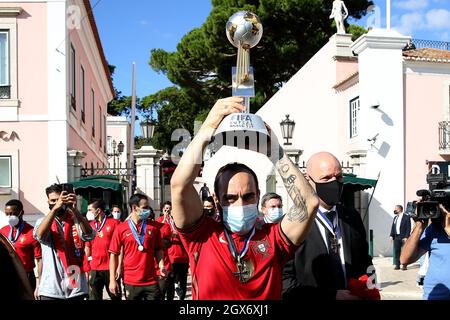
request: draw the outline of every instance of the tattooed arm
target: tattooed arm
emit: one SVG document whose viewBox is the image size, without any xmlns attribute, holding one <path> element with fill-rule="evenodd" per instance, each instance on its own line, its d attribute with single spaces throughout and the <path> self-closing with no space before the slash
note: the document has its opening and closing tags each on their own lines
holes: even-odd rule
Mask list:
<svg viewBox="0 0 450 320">
<path fill-rule="evenodd" d="M 315 192 L 300 170 L 290 159 L 284 152 L 282 156 L 277 162 L 276 166 L 290 197 L 293 201 L 294 205 L 287 211 L 281 222 L 281 229 L 290 241 L 296 245 L 300 245 L 305 238 L 315 217 L 316 211 L 319 204 L 319 200 Z"/>
</svg>

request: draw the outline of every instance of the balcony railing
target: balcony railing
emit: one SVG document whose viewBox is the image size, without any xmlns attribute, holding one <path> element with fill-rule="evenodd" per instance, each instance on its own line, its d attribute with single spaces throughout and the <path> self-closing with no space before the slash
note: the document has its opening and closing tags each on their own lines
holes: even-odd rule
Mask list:
<svg viewBox="0 0 450 320">
<path fill-rule="evenodd" d="M 431 40 L 415 39 L 410 40 L 416 49 L 423 48 L 431 48 L 443 50 L 450 50 L 450 42 L 439 41 Z"/>
<path fill-rule="evenodd" d="M 341 161 L 342 173 L 349 174 L 353 174 L 353 167 L 349 165 L 349 161 L 348 160 L 345 167 L 343 161 Z M 303 161 L 302 166 L 299 166 L 300 171 L 304 174 L 306 174 L 306 168 L 305 161 Z"/>
<path fill-rule="evenodd" d="M 442 121 L 440 122 L 439 123 L 439 149 L 442 150 L 449 150 L 450 148 L 450 121 Z"/>
<path fill-rule="evenodd" d="M 128 180 L 128 177 L 131 177 L 135 175 L 134 169 L 132 168 L 81 168 L 81 177 L 85 177 L 95 175 L 116 175 Z"/>
</svg>

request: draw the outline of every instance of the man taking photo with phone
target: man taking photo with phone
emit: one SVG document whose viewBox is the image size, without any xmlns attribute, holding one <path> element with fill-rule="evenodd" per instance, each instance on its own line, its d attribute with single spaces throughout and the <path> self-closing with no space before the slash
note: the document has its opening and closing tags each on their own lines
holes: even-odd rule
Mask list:
<svg viewBox="0 0 450 320">
<path fill-rule="evenodd" d="M 50 211 L 45 217 L 38 220 L 34 228 L 34 237 L 41 243 L 42 251 L 42 274 L 38 292 L 41 300 L 83 300 L 88 296 L 89 290 L 86 273 L 90 270 L 84 250 L 84 242 L 94 240 L 96 232 L 78 210 L 76 204 L 76 196 L 69 184 L 54 184 L 45 189 Z"/>
</svg>

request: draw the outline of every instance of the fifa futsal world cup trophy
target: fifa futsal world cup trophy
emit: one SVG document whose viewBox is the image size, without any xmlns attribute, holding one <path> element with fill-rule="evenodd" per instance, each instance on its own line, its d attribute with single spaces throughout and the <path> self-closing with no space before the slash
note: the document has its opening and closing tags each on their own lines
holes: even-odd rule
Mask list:
<svg viewBox="0 0 450 320">
<path fill-rule="evenodd" d="M 226 25 L 226 31 L 227 37 L 233 46 L 237 47 L 237 66 L 232 68 L 232 95 L 243 97 L 244 100 L 242 104 L 246 107 L 243 112 L 230 114 L 223 119 L 215 133 L 214 139 L 215 151 L 223 145 L 227 145 L 243 149 L 247 149 L 260 152 L 267 150 L 268 133 L 263 120 L 259 116 L 250 113 L 250 98 L 255 96 L 254 79 L 253 69 L 250 65 L 250 48 L 256 46 L 262 37 L 263 29 L 261 22 L 258 16 L 251 12 L 247 11 L 239 11 L 231 16 Z"/>
</svg>

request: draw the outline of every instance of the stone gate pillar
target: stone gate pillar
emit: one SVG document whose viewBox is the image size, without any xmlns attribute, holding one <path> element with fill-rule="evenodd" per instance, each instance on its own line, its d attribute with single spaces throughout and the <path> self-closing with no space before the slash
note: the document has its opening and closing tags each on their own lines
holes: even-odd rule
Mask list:
<svg viewBox="0 0 450 320">
<path fill-rule="evenodd" d="M 133 150 L 133 155 L 136 162 L 136 192 L 146 194 L 149 198 L 151 207 L 156 210 L 158 210 L 160 205 L 160 196 L 161 192 L 159 180 L 160 172 L 160 168 L 159 161 L 162 156 L 162 152 L 160 150 L 156 150 L 153 146 L 145 145 L 138 150 Z"/>
</svg>

